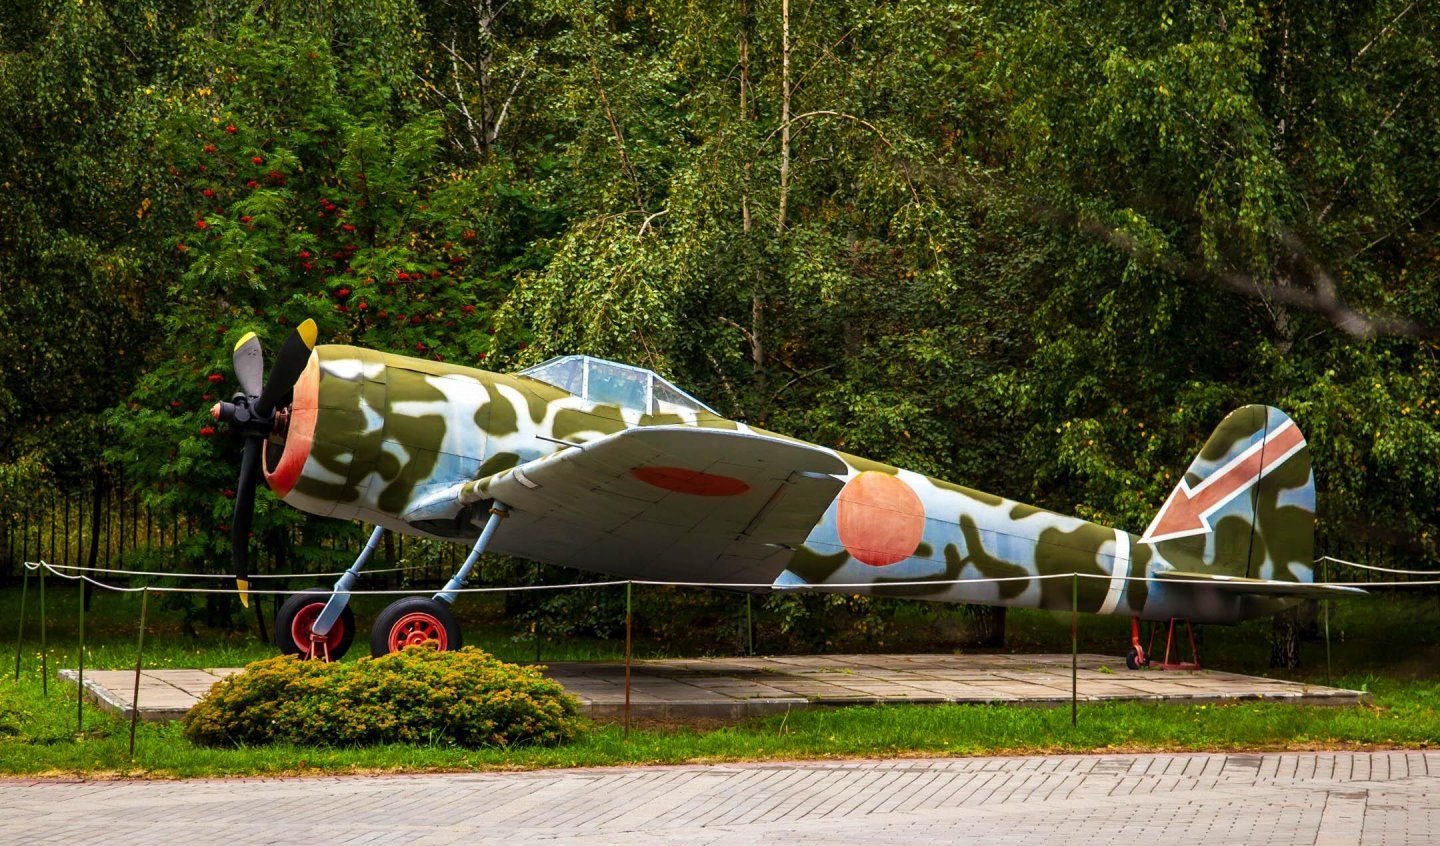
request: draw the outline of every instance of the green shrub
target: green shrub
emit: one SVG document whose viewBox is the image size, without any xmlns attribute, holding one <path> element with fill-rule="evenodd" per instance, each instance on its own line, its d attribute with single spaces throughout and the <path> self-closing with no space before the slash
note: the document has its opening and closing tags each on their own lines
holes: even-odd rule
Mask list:
<svg viewBox="0 0 1440 846">
<path fill-rule="evenodd" d="M 346 663 L 327 663 L 282 656 L 251 663 L 245 670 L 216 684 L 184 718 L 183 729 L 188 740 L 201 745 L 228 746 L 286 743 L 309 745 L 366 745 L 386 743 L 448 744 L 466 747 L 560 744 L 572 740 L 582 727 L 577 701 L 536 669 L 503 662 L 475 647 L 442 653 L 421 644 L 393 654 Z"/>
</svg>

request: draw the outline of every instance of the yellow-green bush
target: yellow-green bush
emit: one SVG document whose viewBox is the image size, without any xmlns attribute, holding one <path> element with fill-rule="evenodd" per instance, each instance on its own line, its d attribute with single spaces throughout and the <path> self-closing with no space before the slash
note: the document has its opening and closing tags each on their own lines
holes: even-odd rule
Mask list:
<svg viewBox="0 0 1440 846">
<path fill-rule="evenodd" d="M 244 671 L 217 683 L 183 720 L 184 735 L 194 743 L 212 746 L 256 745 L 281 742 L 308 745 L 364 745 L 389 743 L 450 744 L 466 747 L 560 744 L 572 740 L 582 728 L 577 701 L 536 669 L 503 662 L 474 647 L 444 653 L 422 645 L 394 654 L 344 663 L 327 663 L 282 656 L 251 663 Z"/>
</svg>

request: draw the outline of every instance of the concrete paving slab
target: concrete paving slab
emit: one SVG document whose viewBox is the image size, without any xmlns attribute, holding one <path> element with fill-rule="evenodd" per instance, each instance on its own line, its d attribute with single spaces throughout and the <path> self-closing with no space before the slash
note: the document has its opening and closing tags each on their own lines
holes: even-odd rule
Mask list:
<svg viewBox="0 0 1440 846">
<path fill-rule="evenodd" d="M 645 660 L 632 663 L 631 715 L 642 719 L 739 718 L 798 708 L 883 703 L 1003 703 L 1052 707 L 1070 700 L 1070 655 L 881 655 L 775 656 Z M 1206 702 L 1274 700 L 1308 704 L 1348 705 L 1369 701 L 1363 692 L 1213 670 L 1190 671 L 1126 670 L 1114 657 L 1086 654 L 1077 659 L 1077 695 L 1084 701 L 1145 701 Z M 141 718 L 158 721 L 178 719 L 219 679 L 239 671 L 237 667 L 197 670 L 146 670 L 140 680 Z M 557 662 L 546 666 L 546 674 L 562 683 L 594 718 L 612 718 L 624 713 L 624 664 L 617 662 Z M 90 670 L 85 673 L 86 693 L 102 708 L 129 716 L 135 681 L 133 670 Z M 63 670 L 60 676 L 74 681 L 74 671 Z"/>
</svg>

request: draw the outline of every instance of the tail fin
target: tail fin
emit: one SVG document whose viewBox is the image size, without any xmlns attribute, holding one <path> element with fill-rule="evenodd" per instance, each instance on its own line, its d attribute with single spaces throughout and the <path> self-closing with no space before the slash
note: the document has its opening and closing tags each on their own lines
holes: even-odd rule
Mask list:
<svg viewBox="0 0 1440 846">
<path fill-rule="evenodd" d="M 1154 545 L 1159 556 L 1178 569 L 1270 580 L 1308 582 L 1313 580 L 1315 493 L 1308 446 L 1296 423 L 1280 410 L 1261 405 L 1248 405 L 1233 412 L 1221 422 L 1140 539 Z"/>
</svg>

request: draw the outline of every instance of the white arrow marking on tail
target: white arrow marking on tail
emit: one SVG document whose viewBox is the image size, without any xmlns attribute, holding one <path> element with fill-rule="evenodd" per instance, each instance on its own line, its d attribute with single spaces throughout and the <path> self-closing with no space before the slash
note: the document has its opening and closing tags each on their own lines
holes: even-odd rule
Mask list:
<svg viewBox="0 0 1440 846">
<path fill-rule="evenodd" d="M 1212 528 L 1209 519 L 1215 512 L 1277 468 L 1306 445 L 1305 439 L 1293 421 L 1288 420 L 1192 488 L 1182 479 L 1139 540 L 1152 543 L 1209 532 Z"/>
</svg>

